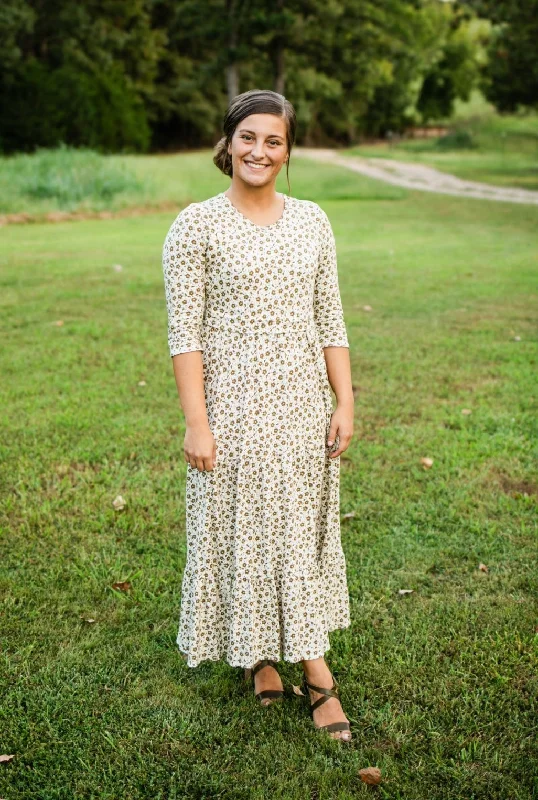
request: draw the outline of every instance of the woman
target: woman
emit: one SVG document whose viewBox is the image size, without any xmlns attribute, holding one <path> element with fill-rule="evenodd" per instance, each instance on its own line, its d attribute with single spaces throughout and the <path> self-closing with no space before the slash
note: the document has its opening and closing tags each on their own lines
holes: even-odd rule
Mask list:
<svg viewBox="0 0 538 800">
<path fill-rule="evenodd" d="M 350 626 L 346 569 L 339 528 L 339 456 L 349 445 L 353 432 L 354 408 L 348 344 L 339 291 L 334 237 L 328 217 L 318 204 L 275 192 L 276 175 L 289 160 L 295 137 L 296 115 L 290 102 L 276 92 L 252 90 L 236 96 L 227 110 L 213 161 L 232 180 L 228 190 L 182 209 L 170 228 L 162 250 L 168 320 L 168 340 L 180 401 L 185 417 L 187 560 L 183 577 L 178 646 L 192 668 L 205 659 L 225 659 L 230 665 L 245 668 L 245 679 L 253 675 L 255 695 L 265 706 L 284 695 L 283 685 L 275 665 L 280 660 L 302 663 L 305 677 L 301 693 L 310 698 L 314 726 L 345 742 L 351 739 L 350 726 L 340 704 L 337 686 L 325 661 L 329 631 Z M 333 413 L 329 381 L 338 401 Z"/>
</svg>

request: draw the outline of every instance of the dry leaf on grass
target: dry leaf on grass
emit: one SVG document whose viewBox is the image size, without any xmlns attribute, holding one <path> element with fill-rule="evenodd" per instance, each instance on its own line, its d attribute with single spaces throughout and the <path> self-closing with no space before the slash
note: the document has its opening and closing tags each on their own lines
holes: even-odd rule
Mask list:
<svg viewBox="0 0 538 800">
<path fill-rule="evenodd" d="M 130 582 L 126 581 L 122 582 L 116 582 L 112 584 L 112 588 L 115 589 L 122 591 L 127 591 L 131 589 L 132 587 Z"/>
<path fill-rule="evenodd" d="M 356 516 L 356 512 L 349 512 L 342 515 L 342 520 L 343 520 L 355 517 Z"/>
<path fill-rule="evenodd" d="M 3 754 L 1 755 L 0 756 L 0 763 L 7 762 L 13 759 L 14 758 L 14 754 L 9 755 Z"/>
<path fill-rule="evenodd" d="M 471 409 L 465 408 L 461 410 L 461 413 L 464 415 L 469 415 L 472 413 Z"/>
<path fill-rule="evenodd" d="M 398 592 L 399 595 L 406 595 L 414 592 L 414 590 L 410 589 L 399 589 Z"/>
<path fill-rule="evenodd" d="M 378 785 L 381 781 L 381 770 L 376 767 L 367 767 L 359 770 L 359 775 L 362 781 L 367 784 L 372 785 Z"/>
<path fill-rule="evenodd" d="M 304 694 L 301 690 L 299 686 L 292 685 L 292 689 L 295 695 L 304 696 Z"/>
<path fill-rule="evenodd" d="M 424 467 L 428 469 L 433 465 L 433 459 L 429 457 L 423 457 L 422 459 L 421 457 L 421 462 Z"/>
<path fill-rule="evenodd" d="M 52 324 L 59 327 L 64 325 L 64 321 L 62 320 L 57 320 Z"/>
<path fill-rule="evenodd" d="M 481 563 L 480 563 L 477 570 L 488 573 L 488 568 L 485 564 Z"/>
<path fill-rule="evenodd" d="M 141 386 L 146 386 L 146 381 L 142 380 L 138 382 L 138 385 Z"/>
<path fill-rule="evenodd" d="M 122 496 L 118 495 L 113 501 L 112 503 L 113 507 L 117 510 L 121 510 L 125 507 L 126 503 Z"/>
<path fill-rule="evenodd" d="M 363 308 L 363 310 L 367 311 L 371 311 L 372 309 L 373 308 L 369 305 L 364 305 Z"/>
</svg>

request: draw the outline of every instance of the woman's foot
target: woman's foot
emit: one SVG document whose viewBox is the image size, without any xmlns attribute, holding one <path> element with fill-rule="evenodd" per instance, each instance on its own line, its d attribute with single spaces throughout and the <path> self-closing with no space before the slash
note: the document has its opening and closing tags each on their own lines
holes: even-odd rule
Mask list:
<svg viewBox="0 0 538 800">
<path fill-rule="evenodd" d="M 279 674 L 276 668 L 270 665 L 266 665 L 258 670 L 254 676 L 254 693 L 257 694 L 259 692 L 267 690 L 278 690 L 283 691 L 284 687 Z M 262 698 L 260 701 L 261 705 L 269 705 L 275 700 L 272 698 Z"/>
<path fill-rule="evenodd" d="M 337 722 L 349 722 L 343 711 L 339 698 L 330 697 L 313 711 L 313 722 L 316 727 L 320 727 Z M 306 660 L 302 662 L 306 679 L 310 684 L 329 689 L 333 687 L 333 676 L 323 657 L 318 659 Z M 332 738 L 348 741 L 352 738 L 351 732 L 346 730 L 340 731 L 327 731 Z M 311 706 L 320 698 L 327 695 L 309 689 Z"/>
</svg>

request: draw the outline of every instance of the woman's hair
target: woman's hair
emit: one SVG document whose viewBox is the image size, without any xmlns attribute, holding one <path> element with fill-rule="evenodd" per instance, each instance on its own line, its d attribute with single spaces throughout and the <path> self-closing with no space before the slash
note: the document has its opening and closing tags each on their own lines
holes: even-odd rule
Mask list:
<svg viewBox="0 0 538 800">
<path fill-rule="evenodd" d="M 296 113 L 292 104 L 282 95 L 270 90 L 250 90 L 236 96 L 229 105 L 225 114 L 222 127 L 224 134 L 215 147 L 213 160 L 216 166 L 226 175 L 233 177 L 232 156 L 228 152 L 228 146 L 239 123 L 245 118 L 252 114 L 269 113 L 282 118 L 286 121 L 287 135 L 288 159 L 286 163 L 286 175 L 288 183 L 288 192 L 290 188 L 288 172 L 291 152 L 295 140 L 296 128 Z"/>
</svg>

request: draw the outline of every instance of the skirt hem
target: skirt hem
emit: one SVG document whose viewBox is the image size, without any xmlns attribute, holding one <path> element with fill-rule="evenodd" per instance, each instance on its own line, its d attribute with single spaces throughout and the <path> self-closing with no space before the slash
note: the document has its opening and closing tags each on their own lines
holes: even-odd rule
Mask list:
<svg viewBox="0 0 538 800">
<path fill-rule="evenodd" d="M 194 660 L 189 660 L 188 652 L 181 650 L 178 645 L 178 651 L 186 662 L 186 665 L 191 668 L 195 668 L 205 661 L 223 661 L 230 666 L 236 668 L 250 668 L 261 659 L 266 658 L 273 660 L 277 662 L 284 661 L 290 663 L 298 663 L 303 660 L 307 660 L 306 656 L 292 657 L 294 658 L 284 656 L 280 652 L 276 658 L 274 653 L 261 652 L 254 660 L 252 664 L 237 663 L 232 660 L 228 660 L 227 652 L 224 650 L 217 654 L 206 655 Z M 337 630 L 343 630 L 350 627 L 351 621 L 341 625 L 336 625 L 327 629 L 327 634 Z M 309 660 L 323 657 L 331 648 L 329 644 L 323 651 L 316 655 L 308 657 Z"/>
</svg>

